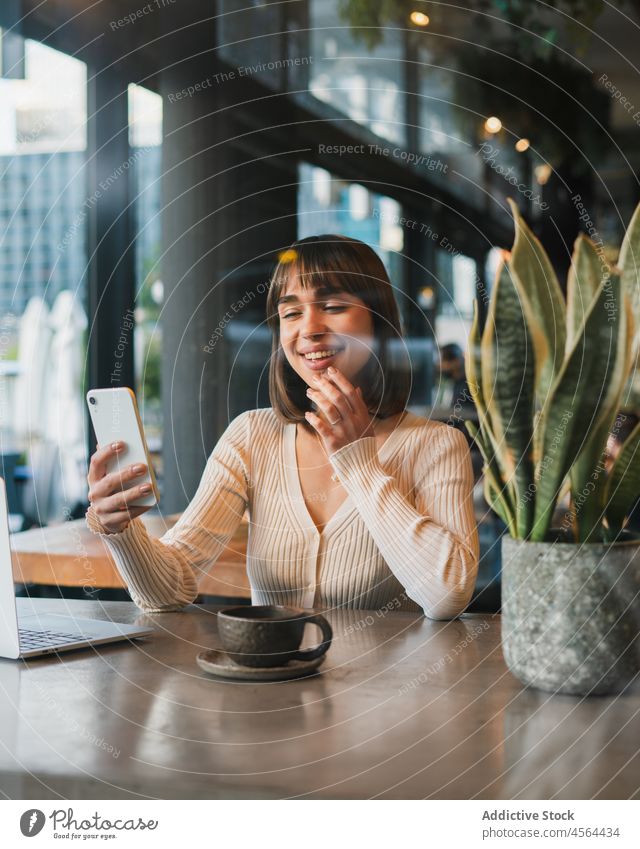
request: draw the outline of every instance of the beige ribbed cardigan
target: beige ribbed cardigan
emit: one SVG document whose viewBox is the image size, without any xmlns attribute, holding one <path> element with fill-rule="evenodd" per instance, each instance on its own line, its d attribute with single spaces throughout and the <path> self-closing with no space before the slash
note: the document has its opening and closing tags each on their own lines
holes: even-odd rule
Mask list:
<svg viewBox="0 0 640 849">
<path fill-rule="evenodd" d="M 456 617 L 468 603 L 475 585 L 479 546 L 472 501 L 473 474 L 465 436 L 445 424 L 429 421 L 408 412 L 378 451 L 374 437 L 362 438 L 343 447 L 328 457 L 348 495 L 320 534 L 306 508 L 299 481 L 295 448 L 296 425 L 281 422 L 270 407 L 244 412 L 230 423 L 208 460 L 198 490 L 177 524 L 160 539 L 151 539 L 140 519 L 134 519 L 122 533 L 102 535 L 136 605 L 149 612 L 177 609 L 193 601 L 197 593 L 197 575 L 210 570 L 248 508 L 250 522 L 247 551 L 247 568 L 254 604 L 418 610 L 435 619 Z M 96 534 L 104 530 L 90 507 L 87 516 L 88 525 Z"/>
</svg>

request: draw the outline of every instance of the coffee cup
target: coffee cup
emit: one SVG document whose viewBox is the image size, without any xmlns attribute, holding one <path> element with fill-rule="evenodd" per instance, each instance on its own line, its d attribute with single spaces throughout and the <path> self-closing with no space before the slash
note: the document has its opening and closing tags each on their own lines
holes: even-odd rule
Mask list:
<svg viewBox="0 0 640 849">
<path fill-rule="evenodd" d="M 310 660 L 318 658 L 327 652 L 331 644 L 333 633 L 328 622 L 322 615 L 311 613 L 303 609 L 276 605 L 242 606 L 224 609 L 218 613 L 218 632 L 224 651 L 238 664 L 251 667 L 270 667 L 283 666 L 293 660 Z M 322 630 L 322 643 L 312 649 L 300 650 L 306 624 L 315 624 Z"/>
</svg>

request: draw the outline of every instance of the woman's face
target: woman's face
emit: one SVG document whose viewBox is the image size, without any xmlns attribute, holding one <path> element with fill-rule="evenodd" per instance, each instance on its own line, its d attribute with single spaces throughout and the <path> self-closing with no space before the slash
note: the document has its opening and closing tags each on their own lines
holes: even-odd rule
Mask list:
<svg viewBox="0 0 640 849">
<path fill-rule="evenodd" d="M 314 376 L 332 366 L 336 367 L 353 383 L 356 376 L 368 361 L 373 351 L 374 331 L 373 320 L 369 309 L 361 299 L 345 292 L 334 293 L 322 288 L 302 290 L 297 274 L 293 273 L 278 302 L 280 341 L 288 362 L 305 383 L 311 385 Z"/>
</svg>

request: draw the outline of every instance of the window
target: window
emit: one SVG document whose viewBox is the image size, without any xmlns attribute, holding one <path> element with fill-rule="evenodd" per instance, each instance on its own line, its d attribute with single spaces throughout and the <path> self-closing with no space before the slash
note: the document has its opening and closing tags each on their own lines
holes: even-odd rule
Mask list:
<svg viewBox="0 0 640 849">
<path fill-rule="evenodd" d="M 404 235 L 399 223 L 401 219 L 400 205 L 392 199 L 371 192 L 362 185 L 345 181 L 320 168 L 303 163 L 299 170 L 298 220 L 298 238 L 325 233 L 337 233 L 362 240 L 374 248 L 384 262 L 390 277 L 396 288 L 403 289 L 402 253 L 404 245 Z M 402 298 L 398 297 L 399 304 L 402 309 Z"/>
<path fill-rule="evenodd" d="M 245 0 L 218 0 L 217 6 L 218 10 L 217 24 L 220 32 L 219 56 L 230 65 L 228 76 L 221 76 L 215 83 L 220 84 L 243 79 L 251 79 L 273 88 L 284 88 L 288 75 L 295 70 L 297 57 L 299 65 L 303 58 L 283 48 L 284 10 L 280 3 L 252 3 Z"/>
<path fill-rule="evenodd" d="M 438 282 L 438 290 L 436 328 L 436 336 L 439 345 L 455 343 L 465 349 L 473 315 L 473 307 L 478 284 L 476 261 L 456 251 L 451 244 L 448 249 L 438 248 L 436 254 L 436 274 Z"/>
<path fill-rule="evenodd" d="M 7 481 L 10 513 L 43 523 L 66 518 L 86 502 L 86 438 L 82 372 L 86 357 L 87 194 L 84 171 L 86 160 L 86 65 L 75 59 L 32 40 L 24 41 L 24 78 L 0 78 L 0 245 L 0 314 L 2 322 L 0 361 L 0 430 L 9 431 L 9 439 L 29 446 L 23 458 L 32 473 L 20 496 L 13 479 Z"/>
<path fill-rule="evenodd" d="M 418 143 L 421 151 L 429 156 L 426 166 L 430 178 L 458 196 L 482 206 L 486 203 L 482 192 L 483 180 L 483 163 L 478 151 L 477 133 L 481 118 L 461 103 L 459 88 L 464 85 L 463 78 L 452 69 L 442 66 L 425 47 L 419 49 L 419 91 L 418 110 L 419 118 Z"/>
<path fill-rule="evenodd" d="M 161 187 L 162 97 L 140 86 L 129 85 L 129 140 L 132 166 L 131 173 L 133 196 L 132 204 L 134 236 L 136 291 L 134 347 L 134 358 L 136 393 L 150 451 L 155 454 L 160 450 L 162 435 L 162 415 L 160 378 L 162 335 L 160 321 L 164 293 L 160 270 L 161 248 Z"/>
<path fill-rule="evenodd" d="M 310 42 L 309 49 L 313 59 L 310 69 L 309 89 L 315 97 L 329 104 L 356 122 L 368 127 L 374 134 L 402 145 L 406 139 L 403 70 L 403 53 L 402 30 L 389 27 L 385 29 L 382 43 L 372 49 L 354 38 L 348 25 L 338 15 L 338 0 L 310 0 Z"/>
</svg>

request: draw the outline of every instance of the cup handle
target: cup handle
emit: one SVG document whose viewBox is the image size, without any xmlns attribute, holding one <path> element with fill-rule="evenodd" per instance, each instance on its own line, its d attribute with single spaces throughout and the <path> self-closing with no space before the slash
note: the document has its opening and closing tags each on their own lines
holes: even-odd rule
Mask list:
<svg viewBox="0 0 640 849">
<path fill-rule="evenodd" d="M 316 647 L 311 649 L 299 651 L 294 655 L 293 659 L 298 660 L 312 660 L 322 656 L 327 652 L 331 644 L 333 636 L 332 628 L 324 616 L 318 614 L 305 617 L 305 627 L 307 623 L 316 625 L 321 629 L 323 638 L 322 642 Z"/>
</svg>

